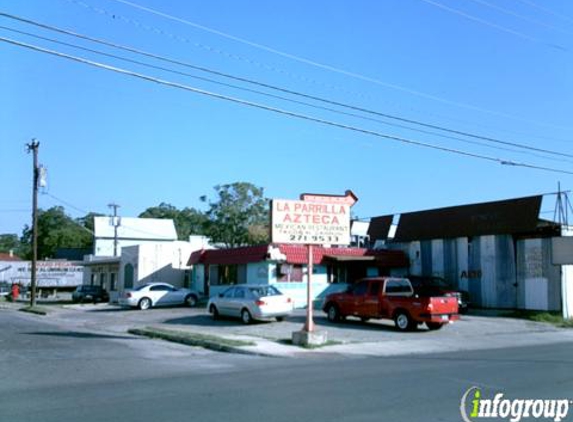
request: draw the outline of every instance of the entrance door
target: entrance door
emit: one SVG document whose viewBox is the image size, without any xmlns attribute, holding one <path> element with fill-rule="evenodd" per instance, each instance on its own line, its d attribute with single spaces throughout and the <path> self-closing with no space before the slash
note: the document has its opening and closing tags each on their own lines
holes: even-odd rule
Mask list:
<svg viewBox="0 0 573 422">
<path fill-rule="evenodd" d="M 131 289 L 133 288 L 134 280 L 134 269 L 133 265 L 129 263 L 125 265 L 124 270 L 124 289 Z"/>
</svg>

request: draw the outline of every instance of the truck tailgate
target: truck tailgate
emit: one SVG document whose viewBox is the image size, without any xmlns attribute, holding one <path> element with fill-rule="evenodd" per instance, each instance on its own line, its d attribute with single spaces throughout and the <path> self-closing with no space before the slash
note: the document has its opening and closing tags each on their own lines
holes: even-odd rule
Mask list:
<svg viewBox="0 0 573 422">
<path fill-rule="evenodd" d="M 442 297 L 433 297 L 429 298 L 431 305 L 431 314 L 443 315 L 447 314 L 449 315 L 454 314 L 458 314 L 458 301 L 456 297 L 448 297 L 444 296 Z"/>
</svg>

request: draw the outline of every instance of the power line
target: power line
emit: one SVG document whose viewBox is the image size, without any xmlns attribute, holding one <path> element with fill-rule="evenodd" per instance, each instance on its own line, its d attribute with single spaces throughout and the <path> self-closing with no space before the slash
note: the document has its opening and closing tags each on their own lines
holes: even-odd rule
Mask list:
<svg viewBox="0 0 573 422">
<path fill-rule="evenodd" d="M 538 20 L 513 12 L 513 11 L 495 4 L 493 4 L 484 0 L 469 0 L 474 2 L 498 11 L 507 15 L 512 16 L 525 21 L 550 29 L 566 34 L 571 34 L 571 32 L 562 29 Z"/>
<path fill-rule="evenodd" d="M 296 74 L 277 67 L 261 63 L 255 60 L 231 53 L 225 51 L 205 44 L 194 41 L 180 35 L 177 35 L 157 27 L 142 23 L 137 20 L 126 17 L 122 15 L 89 5 L 82 1 L 78 0 L 65 0 L 83 7 L 91 11 L 108 17 L 116 21 L 122 21 L 155 34 L 160 34 L 168 37 L 174 40 L 188 43 L 212 53 L 213 52 L 234 60 L 240 60 L 252 65 L 300 80 L 355 96 L 372 99 L 371 96 L 317 80 Z M 470 122 L 438 114 L 431 111 L 424 110 L 424 115 L 432 115 L 439 118 L 443 118 L 468 124 L 475 125 L 475 122 Z M 534 135 L 535 137 L 563 142 L 570 142 L 546 136 Z M 552 125 L 538 122 L 532 122 L 544 126 L 563 128 L 560 126 Z M 525 135 L 522 133 L 501 129 L 506 132 L 521 135 Z M 523 119 L 512 117 L 518 120 L 523 121 Z M 409 107 L 412 112 L 416 110 Z M 382 100 L 377 96 L 377 101 Z"/>
<path fill-rule="evenodd" d="M 0 37 L 0 41 L 39 52 L 63 58 L 84 64 L 163 85 L 242 105 L 292 117 L 303 120 L 310 121 L 324 125 L 343 129 L 408 144 L 474 158 L 509 166 L 521 167 L 565 174 L 573 174 L 573 172 L 564 170 L 511 161 L 499 158 L 477 154 L 405 138 L 390 135 L 354 126 L 339 123 L 265 105 L 200 89 L 182 84 L 160 79 L 128 70 L 119 68 L 70 55 L 2 37 Z"/>
<path fill-rule="evenodd" d="M 130 47 L 91 37 L 81 34 L 9 14 L 0 12 L 0 16 L 26 23 L 56 32 L 126 51 L 162 61 L 182 66 L 223 77 L 239 81 L 328 104 L 353 110 L 406 123 L 455 134 L 502 145 L 510 146 L 551 155 L 573 158 L 573 154 L 565 153 L 502 140 L 495 138 L 440 126 L 364 108 L 284 88 L 237 76 L 158 55 Z M 99 54 L 142 65 L 191 77 L 202 80 L 275 98 L 354 117 L 376 121 L 383 124 L 394 126 L 427 134 L 435 135 L 468 143 L 468 141 L 455 137 L 450 137 L 435 133 L 420 130 L 391 123 L 339 111 L 289 99 L 283 97 L 226 84 L 197 76 L 121 57 L 50 39 L 31 34 L 24 33 L 31 36 L 70 46 Z M 11 31 L 20 32 L 10 28 L 2 27 Z"/>
<path fill-rule="evenodd" d="M 445 10 L 449 12 L 481 24 L 487 26 L 497 29 L 523 39 L 540 44 L 542 44 L 561 51 L 568 52 L 569 50 L 562 46 L 555 44 L 546 42 L 536 38 L 511 29 L 501 25 L 496 24 L 475 16 L 454 8 L 445 5 L 436 1 L 430 0 L 419 0 L 435 7 Z"/>
<path fill-rule="evenodd" d="M 560 13 L 555 12 L 550 9 L 541 6 L 537 4 L 532 1 L 526 0 L 517 0 L 523 3 L 529 5 L 529 6 L 542 11 L 549 14 L 566 20 L 570 22 L 573 22 L 573 18 L 570 17 Z"/>
<path fill-rule="evenodd" d="M 55 196 L 50 193 L 44 192 L 43 195 L 45 195 L 73 209 L 86 215 L 90 213 L 90 212 L 77 207 L 70 203 L 62 199 Z"/>
<path fill-rule="evenodd" d="M 464 103 L 451 100 L 398 85 L 385 82 L 378 79 L 342 69 L 305 58 L 289 53 L 258 43 L 223 32 L 191 21 L 125 0 L 112 0 L 140 10 L 171 20 L 188 25 L 201 30 L 215 34 L 240 43 L 318 68 L 340 74 L 360 80 L 407 93 L 424 98 L 447 104 L 488 114 L 520 121 L 524 121 L 544 126 L 557 127 L 557 126 L 541 122 L 534 122 L 522 118 Z M 94 10 L 96 9 L 79 0 L 66 0 L 68 1 Z M 123 16 L 100 9 L 107 15 L 114 17 L 119 17 L 127 21 Z M 247 63 L 254 61 L 246 59 Z M 154 32 L 163 32 L 161 29 Z M 182 39 L 182 37 L 174 37 L 178 39 Z"/>
<path fill-rule="evenodd" d="M 572 162 L 572 161 L 548 157 L 526 151 L 500 147 L 444 134 L 415 128 L 353 113 L 345 112 L 339 110 L 289 98 L 222 82 L 159 66 L 81 46 L 18 30 L 0 25 L 1 29 L 77 49 L 154 69 L 160 70 L 235 89 L 314 108 L 338 114 L 375 122 L 386 125 L 440 137 L 470 144 L 506 151 L 518 153 L 526 153 L 541 158 L 558 161 Z M 363 110 L 372 114 L 390 118 L 453 133 L 458 133 L 462 135 L 492 142 L 545 153 L 553 155 L 568 156 L 567 154 L 531 147 L 521 144 L 512 143 L 463 132 L 456 131 L 442 127 L 384 114 L 369 110 L 334 102 L 342 107 L 353 109 Z M 291 91 L 292 93 L 300 96 L 312 98 L 327 103 L 332 103 L 332 101 Z M 248 81 L 254 84 L 260 85 L 255 81 Z M 282 88 L 272 87 L 277 90 L 283 90 Z"/>
</svg>

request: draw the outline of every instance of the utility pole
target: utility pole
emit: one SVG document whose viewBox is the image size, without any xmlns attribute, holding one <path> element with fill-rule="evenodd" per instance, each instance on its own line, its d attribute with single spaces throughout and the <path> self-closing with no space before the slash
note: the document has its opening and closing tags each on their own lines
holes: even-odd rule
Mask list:
<svg viewBox="0 0 573 422">
<path fill-rule="evenodd" d="M 114 257 L 117 257 L 118 255 L 117 251 L 118 247 L 118 227 L 120 223 L 117 216 L 117 210 L 120 206 L 119 205 L 114 203 L 111 203 L 107 206 L 113 209 L 113 218 L 112 223 L 114 227 Z"/>
<path fill-rule="evenodd" d="M 39 174 L 38 157 L 39 142 L 34 139 L 33 138 L 31 143 L 27 144 L 27 153 L 33 152 L 33 195 L 32 218 L 32 257 L 31 280 L 31 285 L 30 306 L 34 307 L 36 303 L 37 270 L 37 242 L 38 238 L 37 215 L 37 210 L 38 206 L 37 202 Z"/>
</svg>

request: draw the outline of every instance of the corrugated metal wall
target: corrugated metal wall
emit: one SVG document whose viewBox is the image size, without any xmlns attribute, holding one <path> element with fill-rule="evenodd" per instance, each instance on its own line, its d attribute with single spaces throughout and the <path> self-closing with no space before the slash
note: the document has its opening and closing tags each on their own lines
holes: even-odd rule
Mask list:
<svg viewBox="0 0 573 422">
<path fill-rule="evenodd" d="M 400 249 L 410 255 L 410 274 L 442 276 L 459 289 L 469 291 L 472 306 L 488 308 L 559 310 L 561 306 L 561 268 L 551 264 L 551 239 L 531 239 L 515 241 L 512 235 L 489 235 L 470 238 L 441 239 L 392 244 L 393 248 Z"/>
<path fill-rule="evenodd" d="M 518 307 L 525 309 L 548 310 L 561 310 L 561 270 L 560 266 L 551 265 L 551 239 L 526 239 L 517 241 L 518 258 L 517 263 Z"/>
</svg>

